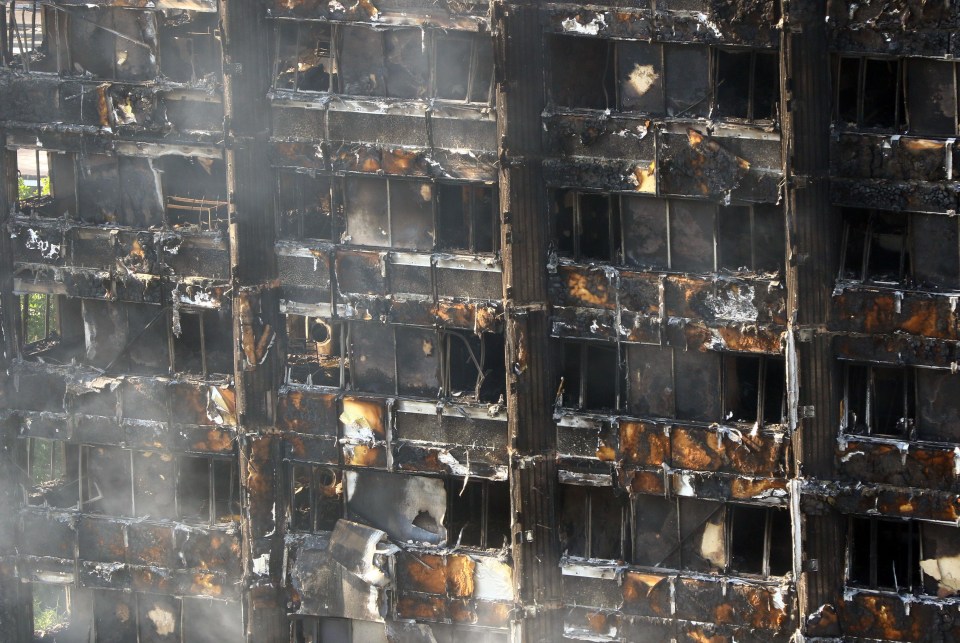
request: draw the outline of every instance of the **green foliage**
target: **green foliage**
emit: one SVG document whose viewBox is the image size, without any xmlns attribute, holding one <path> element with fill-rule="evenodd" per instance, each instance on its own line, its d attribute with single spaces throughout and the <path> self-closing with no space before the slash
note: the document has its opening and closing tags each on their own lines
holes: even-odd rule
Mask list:
<svg viewBox="0 0 960 643">
<path fill-rule="evenodd" d="M 66 606 L 66 597 L 64 588 L 56 586 L 45 586 L 37 584 L 33 587 L 34 631 L 48 631 L 69 622 L 69 613 Z"/>
<path fill-rule="evenodd" d="M 27 298 L 27 320 L 25 338 L 25 343 L 32 343 L 46 338 L 48 325 L 47 318 L 48 295 L 40 294 L 29 294 L 23 296 Z M 51 332 L 56 331 L 58 327 L 58 308 L 56 296 L 49 296 L 49 328 Z"/>
<path fill-rule="evenodd" d="M 36 187 L 27 185 L 22 177 L 18 177 L 18 198 L 21 200 L 28 199 L 37 196 L 37 191 Z M 41 177 L 40 184 L 42 195 L 51 195 L 51 185 L 49 177 Z"/>
</svg>

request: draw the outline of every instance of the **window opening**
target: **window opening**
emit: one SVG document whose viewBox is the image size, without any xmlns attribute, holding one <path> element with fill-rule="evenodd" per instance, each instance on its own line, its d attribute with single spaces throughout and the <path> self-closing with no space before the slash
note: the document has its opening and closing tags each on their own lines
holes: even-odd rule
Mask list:
<svg viewBox="0 0 960 643">
<path fill-rule="evenodd" d="M 291 462 L 290 490 L 291 498 L 291 529 L 299 531 L 326 531 L 333 530 L 338 519 L 342 518 L 342 488 L 339 473 L 333 468 Z"/>
<path fill-rule="evenodd" d="M 741 505 L 728 505 L 728 522 L 730 549 L 729 571 L 766 576 L 783 576 L 792 570 L 792 540 L 789 511 L 783 509 L 756 507 Z"/>
<path fill-rule="evenodd" d="M 133 516 L 133 502 L 132 451 L 111 447 L 84 446 L 80 450 L 80 472 L 81 508 L 83 512 L 117 516 Z"/>
<path fill-rule="evenodd" d="M 344 381 L 342 377 L 347 366 L 343 361 L 345 333 L 342 325 L 320 318 L 289 314 L 286 317 L 287 341 L 287 382 L 323 386 L 342 386 Z"/>
<path fill-rule="evenodd" d="M 617 104 L 617 90 L 615 53 L 611 41 L 605 39 L 568 36 L 552 36 L 550 43 L 550 58 L 552 62 L 550 96 L 556 105 L 569 108 L 604 109 L 615 109 Z"/>
<path fill-rule="evenodd" d="M 619 374 L 619 353 L 616 345 L 587 342 L 564 341 L 562 345 L 562 375 L 559 387 L 563 407 L 596 410 L 615 410 L 619 408 L 624 387 Z"/>
<path fill-rule="evenodd" d="M 916 569 L 921 558 L 920 545 L 920 523 L 912 521 L 895 521 L 872 518 L 850 517 L 848 529 L 848 580 L 853 584 L 874 589 L 886 589 L 896 591 L 922 591 L 921 576 Z"/>
<path fill-rule="evenodd" d="M 310 239 L 333 240 L 331 179 L 326 176 L 317 176 L 281 170 L 277 174 L 277 196 L 278 232 L 281 238 L 295 240 Z"/>
<path fill-rule="evenodd" d="M 724 394 L 724 419 L 751 424 L 760 420 L 760 424 L 782 423 L 784 419 L 785 391 L 785 374 L 783 360 L 760 356 L 738 355 L 724 355 L 724 374 L 722 383 Z"/>
<path fill-rule="evenodd" d="M 720 116 L 739 118 L 751 120 L 775 118 L 775 111 L 779 101 L 779 57 L 774 53 L 717 49 L 715 59 L 715 108 Z"/>
<path fill-rule="evenodd" d="M 504 341 L 502 334 L 484 333 L 480 336 L 471 333 L 449 330 L 443 331 L 444 347 L 442 367 L 443 394 L 448 397 L 459 398 L 468 396 L 480 402 L 497 402 L 505 391 Z"/>
<path fill-rule="evenodd" d="M 211 524 L 239 521 L 239 482 L 236 463 L 232 460 L 193 456 L 179 456 L 178 461 L 177 495 L 178 513 L 181 519 Z"/>
<path fill-rule="evenodd" d="M 578 260 L 619 261 L 621 249 L 620 201 L 618 196 L 592 193 L 580 193 L 570 190 L 558 190 L 553 193 L 552 201 L 558 252 Z"/>
<path fill-rule="evenodd" d="M 338 91 L 338 81 L 331 43 L 331 29 L 330 25 L 298 21 L 291 23 L 281 21 L 276 30 L 275 88 L 302 91 L 317 92 Z"/>
<path fill-rule="evenodd" d="M 473 184 L 438 184 L 437 229 L 437 247 L 442 250 L 452 250 L 476 253 L 493 253 L 499 249 L 500 224 L 499 219 L 499 205 L 496 188 L 492 186 Z"/>
<path fill-rule="evenodd" d="M 561 508 L 559 523 L 561 551 L 570 556 L 611 560 L 629 560 L 631 547 L 630 508 L 626 497 L 609 488 L 596 488 L 574 485 L 562 485 Z"/>
<path fill-rule="evenodd" d="M 461 478 L 447 478 L 446 483 L 446 494 L 449 504 L 446 514 L 448 541 L 455 546 L 477 547 L 483 549 L 496 549 L 509 545 L 510 523 L 510 499 L 508 483 L 483 480 L 474 480 L 466 482 Z"/>
<path fill-rule="evenodd" d="M 916 414 L 916 395 L 913 370 L 908 368 L 886 367 L 848 363 L 845 367 L 844 416 L 844 429 L 853 432 L 905 438 L 912 437 Z"/>
<path fill-rule="evenodd" d="M 491 103 L 493 85 L 493 50 L 491 38 L 478 35 L 450 33 L 446 34 L 438 32 L 436 36 L 434 62 L 435 92 L 436 98 L 478 103 Z"/>
<path fill-rule="evenodd" d="M 67 585 L 35 583 L 30 583 L 33 606 L 33 628 L 35 640 L 47 640 L 56 633 L 67 629 L 71 620 L 71 587 Z"/>
<path fill-rule="evenodd" d="M 844 208 L 843 215 L 845 223 L 843 244 L 844 252 L 842 260 L 842 278 L 869 282 L 899 284 L 905 282 L 911 271 L 911 255 L 909 246 L 908 219 L 899 213 Z"/>
<path fill-rule="evenodd" d="M 835 77 L 836 119 L 858 126 L 885 129 L 899 129 L 903 119 L 903 87 L 900 60 L 890 59 L 862 58 L 840 56 L 834 60 Z"/>
</svg>

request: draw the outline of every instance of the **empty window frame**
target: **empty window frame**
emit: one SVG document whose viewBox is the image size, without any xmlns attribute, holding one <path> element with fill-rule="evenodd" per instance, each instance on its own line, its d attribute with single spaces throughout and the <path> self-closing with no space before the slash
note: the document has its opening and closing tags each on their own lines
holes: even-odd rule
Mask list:
<svg viewBox="0 0 960 643">
<path fill-rule="evenodd" d="M 29 481 L 26 499 L 27 504 L 65 508 L 77 507 L 78 498 L 77 482 L 78 478 L 78 446 L 61 441 L 38 438 L 28 438 L 23 441 L 25 452 L 27 477 Z"/>
<path fill-rule="evenodd" d="M 168 225 L 175 227 L 184 227 L 202 230 L 216 230 L 225 225 L 229 218 L 226 196 L 226 167 L 223 159 L 169 155 L 156 160 L 149 160 L 149 171 L 144 178 L 151 182 L 158 174 L 161 182 L 165 213 Z M 127 171 L 120 176 L 126 180 Z M 136 196 L 132 194 L 127 198 L 131 200 Z"/>
<path fill-rule="evenodd" d="M 437 185 L 437 248 L 441 250 L 477 253 L 494 253 L 499 249 L 500 239 L 500 222 L 498 192 L 495 186 L 479 184 L 456 184 L 442 183 Z"/>
<path fill-rule="evenodd" d="M 510 538 L 510 496 L 508 483 L 483 480 L 464 481 L 460 478 L 449 478 L 445 480 L 448 505 L 445 517 L 449 544 L 457 546 L 476 547 L 483 549 L 499 549 L 509 544 Z"/>
<path fill-rule="evenodd" d="M 860 127 L 888 130 L 898 130 L 905 119 L 903 78 L 900 59 L 835 56 L 833 62 L 835 119 Z"/>
<path fill-rule="evenodd" d="M 353 323 L 349 325 L 350 369 L 351 389 L 363 392 L 490 402 L 497 402 L 505 391 L 504 341 L 502 334 L 484 333 L 480 336 L 468 332 L 366 323 Z"/>
<path fill-rule="evenodd" d="M 286 318 L 287 358 L 287 382 L 310 385 L 339 387 L 346 381 L 348 364 L 344 359 L 346 334 L 342 324 L 316 317 L 288 314 Z"/>
<path fill-rule="evenodd" d="M 445 330 L 440 332 L 443 350 L 441 365 L 441 378 L 442 395 L 448 398 L 461 399 L 465 397 L 480 402 L 497 402 L 504 395 L 506 382 L 504 338 L 502 334 L 484 333 L 480 336 L 465 331 Z"/>
<path fill-rule="evenodd" d="M 948 370 L 940 370 L 917 368 L 914 372 L 917 382 L 917 439 L 922 440 L 945 442 L 955 444 L 960 443 L 960 415 L 957 408 L 957 400 L 960 400 L 960 374 L 955 374 Z"/>
<path fill-rule="evenodd" d="M 430 182 L 355 176 L 346 176 L 343 181 L 344 216 L 346 220 L 345 243 L 378 247 L 392 247 L 410 250 L 429 251 L 434 247 L 434 186 Z"/>
<path fill-rule="evenodd" d="M 906 80 L 906 109 L 910 135 L 953 136 L 960 133 L 960 115 L 958 115 L 958 102 L 960 102 L 960 83 L 958 77 L 960 66 L 952 62 L 913 58 L 905 60 Z"/>
<path fill-rule="evenodd" d="M 911 262 L 909 226 L 909 216 L 902 213 L 850 208 L 843 208 L 844 227 L 842 266 L 841 278 L 867 282 L 898 284 L 905 283 L 911 272 Z"/>
<path fill-rule="evenodd" d="M 60 51 L 49 42 L 57 32 L 62 13 L 54 8 L 31 2 L 9 2 L 0 7 L 0 64 L 28 72 L 33 71 L 55 72 L 60 68 L 54 55 Z"/>
<path fill-rule="evenodd" d="M 743 575 L 782 576 L 792 570 L 792 542 L 789 511 L 785 509 L 751 506 L 681 497 L 667 498 L 640 494 L 634 497 L 632 504 L 635 534 L 632 560 L 634 564 L 650 567 Z"/>
<path fill-rule="evenodd" d="M 620 222 L 623 235 L 613 234 L 614 240 L 622 237 L 623 261 L 626 265 L 643 269 L 712 272 L 718 268 L 735 272 L 745 270 L 755 272 L 784 272 L 785 224 L 780 206 L 764 204 L 719 206 L 705 201 L 635 197 L 625 195 L 620 197 Z"/>
<path fill-rule="evenodd" d="M 658 417 L 709 422 L 757 423 L 761 425 L 780 424 L 785 420 L 785 372 L 783 358 L 764 355 L 730 354 L 677 350 L 653 345 L 629 344 L 626 351 L 629 387 L 627 401 L 628 412 L 643 417 Z"/>
<path fill-rule="evenodd" d="M 337 92 L 339 88 L 331 37 L 332 27 L 328 24 L 296 21 L 296 22 L 279 21 L 275 34 L 275 60 L 274 85 L 276 89 L 323 92 Z"/>
<path fill-rule="evenodd" d="M 549 57 L 552 62 L 550 77 L 550 97 L 553 103 L 561 107 L 603 110 L 617 108 L 617 99 L 615 45 L 612 41 L 605 39 L 555 35 L 550 37 Z"/>
<path fill-rule="evenodd" d="M 33 622 L 34 640 L 45 640 L 52 632 L 69 631 L 71 623 L 73 599 L 71 585 L 35 583 L 30 583 L 33 607 Z"/>
<path fill-rule="evenodd" d="M 20 320 L 20 336 L 24 346 L 58 339 L 61 335 L 60 330 L 59 310 L 61 296 L 49 294 L 28 293 L 19 296 Z M 41 345 L 35 348 L 42 349 Z"/>
<path fill-rule="evenodd" d="M 436 98 L 460 102 L 488 104 L 492 100 L 493 57 L 492 38 L 487 34 L 424 31 L 408 28 L 377 30 L 358 25 L 331 25 L 304 22 L 282 23 L 277 26 L 276 37 L 274 88 L 279 89 L 415 99 Z"/>
<path fill-rule="evenodd" d="M 775 52 L 715 49 L 713 61 L 714 65 L 714 115 L 751 120 L 770 120 L 776 118 L 780 92 L 779 79 L 779 55 Z"/>
<path fill-rule="evenodd" d="M 574 485 L 561 485 L 562 494 L 559 530 L 561 550 L 565 555 L 610 560 L 629 560 L 631 556 L 631 511 L 627 496 L 609 487 L 589 487 Z"/>
<path fill-rule="evenodd" d="M 551 203 L 555 225 L 555 234 L 558 253 L 576 260 L 591 260 L 619 262 L 621 251 L 620 196 L 579 192 L 571 190 L 554 190 L 551 196 Z"/>
<path fill-rule="evenodd" d="M 849 584 L 867 588 L 914 592 L 922 592 L 922 579 L 919 566 L 921 558 L 921 522 L 889 520 L 868 517 L 850 517 L 848 522 L 847 579 Z"/>
<path fill-rule="evenodd" d="M 847 432 L 903 438 L 911 438 L 916 416 L 916 395 L 914 371 L 907 367 L 890 367 L 849 363 L 844 365 L 844 381 L 842 427 Z"/>
<path fill-rule="evenodd" d="M 561 406 L 568 408 L 590 410 L 615 410 L 621 407 L 621 401 L 624 395 L 618 346 L 612 343 L 561 340 L 561 378 L 558 388 Z"/>
<path fill-rule="evenodd" d="M 173 371 L 197 374 L 207 377 L 210 373 L 233 374 L 232 320 L 223 311 L 191 310 L 184 309 L 179 312 L 180 334 L 173 334 Z"/>
<path fill-rule="evenodd" d="M 69 57 L 73 67 L 70 71 L 78 70 L 103 80 L 136 81 L 155 80 L 158 76 L 158 62 L 157 39 L 144 36 L 144 34 L 158 34 L 158 12 L 148 11 L 132 11 L 120 8 L 91 8 L 71 7 L 66 13 L 66 41 L 70 46 Z"/>
<path fill-rule="evenodd" d="M 179 456 L 177 463 L 177 514 L 182 520 L 207 524 L 238 521 L 240 512 L 239 495 L 239 479 L 236 460 L 199 456 Z"/>
<path fill-rule="evenodd" d="M 290 529 L 296 531 L 305 531 L 312 532 L 333 530 L 338 519 L 342 518 L 342 490 L 340 476 L 337 470 L 329 467 L 290 462 Z"/>
<path fill-rule="evenodd" d="M 80 446 L 80 496 L 81 510 L 86 513 L 102 514 L 112 516 L 133 516 L 133 493 L 134 479 L 132 474 L 133 458 L 133 451 L 114 447 L 102 447 L 84 445 Z"/>
<path fill-rule="evenodd" d="M 277 177 L 276 207 L 277 211 L 277 231 L 280 238 L 295 240 L 310 239 L 333 240 L 332 204 L 332 182 L 329 176 L 318 176 L 286 170 L 278 170 Z"/>
<path fill-rule="evenodd" d="M 160 49 L 160 73 L 166 78 L 175 82 L 195 84 L 204 82 L 219 81 L 222 76 L 221 50 L 218 29 L 219 29 L 217 13 L 193 12 L 188 21 L 184 21 L 182 16 L 168 18 L 160 13 L 159 45 Z"/>
</svg>

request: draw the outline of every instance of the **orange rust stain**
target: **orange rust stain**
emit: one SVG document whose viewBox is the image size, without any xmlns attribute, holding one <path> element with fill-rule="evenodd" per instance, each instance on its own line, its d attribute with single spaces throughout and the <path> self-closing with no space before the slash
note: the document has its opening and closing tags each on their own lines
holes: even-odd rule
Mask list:
<svg viewBox="0 0 960 643">
<path fill-rule="evenodd" d="M 721 624 L 729 624 L 734 622 L 737 616 L 735 611 L 731 605 L 727 603 L 717 605 L 714 609 L 714 622 Z"/>
<path fill-rule="evenodd" d="M 451 555 L 447 561 L 447 589 L 451 597 L 464 598 L 472 596 L 475 590 L 474 581 L 474 574 L 476 566 L 476 562 L 468 556 L 456 555 Z"/>
<path fill-rule="evenodd" d="M 405 556 L 403 560 L 403 574 L 410 581 L 411 585 L 402 589 L 417 591 L 432 594 L 445 594 L 447 585 L 447 572 L 445 563 L 442 557 L 436 555 L 422 554 Z"/>
<path fill-rule="evenodd" d="M 569 296 L 582 303 L 599 307 L 611 309 L 615 306 L 608 301 L 609 293 L 605 275 L 600 272 L 593 278 L 585 274 L 571 270 L 565 270 L 565 280 Z"/>
<path fill-rule="evenodd" d="M 629 490 L 632 493 L 663 494 L 665 490 L 665 484 L 662 471 L 635 471 L 630 481 Z"/>
<path fill-rule="evenodd" d="M 601 444 L 596 452 L 596 456 L 599 460 L 604 461 L 614 461 L 616 457 L 616 450 L 612 447 L 605 444 Z"/>
<path fill-rule="evenodd" d="M 385 463 L 385 449 L 381 446 L 376 446 L 372 447 L 361 444 L 355 445 L 344 445 L 343 449 L 345 464 L 355 466 L 363 466 L 370 467 L 383 466 Z"/>
<path fill-rule="evenodd" d="M 193 575 L 193 583 L 190 590 L 194 593 L 209 596 L 218 596 L 222 594 L 222 587 L 217 582 L 217 578 L 212 574 L 206 574 L 201 573 Z"/>
<path fill-rule="evenodd" d="M 445 611 L 444 599 L 435 597 L 425 597 L 405 595 L 397 601 L 397 614 L 402 618 L 408 618 L 430 620 L 436 620 L 444 617 Z"/>
<path fill-rule="evenodd" d="M 636 191 L 643 193 L 656 193 L 656 162 L 652 161 L 645 167 L 640 164 L 635 166 L 633 172 L 634 178 L 636 182 Z"/>
<path fill-rule="evenodd" d="M 396 148 L 384 152 L 383 157 L 383 168 L 389 174 L 409 174 L 418 169 L 417 164 L 420 159 L 421 154 L 418 152 Z"/>
<path fill-rule="evenodd" d="M 448 604 L 449 615 L 452 621 L 456 623 L 475 624 L 479 621 L 478 616 L 468 601 L 458 600 L 451 600 Z"/>
<path fill-rule="evenodd" d="M 490 306 L 477 306 L 476 311 L 475 330 L 478 332 L 495 330 L 498 319 L 497 308 Z"/>
<path fill-rule="evenodd" d="M 602 634 L 608 632 L 610 628 L 608 624 L 609 615 L 600 612 L 596 612 L 585 615 L 591 630 L 598 634 Z"/>
<path fill-rule="evenodd" d="M 193 444 L 194 450 L 213 452 L 226 452 L 232 450 L 232 437 L 226 432 L 211 427 L 207 432 L 207 437 L 205 441 L 198 441 Z"/>
<path fill-rule="evenodd" d="M 100 126 L 110 128 L 109 109 L 106 91 L 109 86 L 108 84 L 104 84 L 97 87 L 97 106 L 99 122 Z"/>
<path fill-rule="evenodd" d="M 621 421 L 619 435 L 621 457 L 625 463 L 659 466 L 664 462 L 669 462 L 669 439 L 660 428 L 654 425 L 638 422 Z"/>
<path fill-rule="evenodd" d="M 722 466 L 722 458 L 717 451 L 715 433 L 679 427 L 675 427 L 672 432 L 672 451 L 673 467 L 696 470 L 715 471 Z"/>
<path fill-rule="evenodd" d="M 383 403 L 378 401 L 366 400 L 350 397 L 346 397 L 342 399 L 343 409 L 340 421 L 347 422 L 358 422 L 367 427 L 380 439 L 384 439 L 385 435 L 384 424 L 385 409 Z"/>
<path fill-rule="evenodd" d="M 660 575 L 637 572 L 626 572 L 623 577 L 622 594 L 625 605 L 635 605 L 643 603 L 645 608 L 649 609 L 659 616 L 669 616 L 669 583 L 667 578 Z"/>
<path fill-rule="evenodd" d="M 737 478 L 731 482 L 731 497 L 737 499 L 749 499 L 771 491 L 779 490 L 786 491 L 786 480 L 782 479 L 761 479 Z"/>
</svg>

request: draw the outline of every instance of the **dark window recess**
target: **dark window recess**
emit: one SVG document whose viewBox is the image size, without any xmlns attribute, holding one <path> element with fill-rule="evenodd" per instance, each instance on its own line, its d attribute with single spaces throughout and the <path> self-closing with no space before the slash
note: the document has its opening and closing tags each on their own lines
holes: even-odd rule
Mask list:
<svg viewBox="0 0 960 643">
<path fill-rule="evenodd" d="M 561 107 L 596 109 L 614 109 L 617 104 L 616 69 L 613 45 L 610 40 L 570 36 L 553 36 L 550 40 L 549 56 L 552 64 L 550 75 L 550 95 L 553 103 Z"/>
<path fill-rule="evenodd" d="M 331 25 L 309 22 L 291 22 L 281 21 L 276 30 L 275 77 L 274 86 L 278 89 L 324 92 L 338 90 L 331 45 Z"/>
<path fill-rule="evenodd" d="M 561 552 L 571 556 L 615 560 L 628 560 L 631 552 L 630 507 L 626 495 L 617 493 L 617 488 L 598 488 L 570 485 L 561 485 L 562 494 L 559 530 Z"/>
<path fill-rule="evenodd" d="M 60 508 L 72 508 L 78 505 L 78 479 L 79 447 L 74 444 L 69 444 L 61 441 L 38 438 L 27 438 L 22 442 L 26 453 L 26 470 L 30 485 L 27 494 L 27 504 Z"/>
<path fill-rule="evenodd" d="M 907 280 L 911 272 L 911 257 L 906 214 L 899 213 L 843 208 L 844 227 L 842 267 L 841 278 L 870 282 L 900 284 Z"/>
<path fill-rule="evenodd" d="M 133 486 L 132 469 L 132 451 L 113 447 L 82 446 L 80 450 L 80 498 L 82 511 L 88 513 L 103 514 L 111 516 L 133 516 L 132 490 Z"/>
<path fill-rule="evenodd" d="M 167 18 L 162 14 L 158 14 L 161 20 L 159 40 L 161 54 L 160 61 L 160 74 L 175 82 L 192 83 L 218 80 L 222 75 L 221 52 L 218 31 L 218 19 L 215 13 L 196 12 L 192 14 L 190 20 L 184 21 L 182 16 Z"/>
<path fill-rule="evenodd" d="M 720 49 L 715 52 L 714 106 L 717 115 L 751 120 L 774 119 L 779 101 L 779 61 L 776 53 L 725 50 Z"/>
<path fill-rule="evenodd" d="M 434 62 L 436 83 L 435 94 L 437 98 L 469 102 L 488 103 L 492 98 L 493 58 L 492 39 L 482 35 L 458 34 L 452 33 L 446 34 L 438 33 L 436 37 Z"/>
<path fill-rule="evenodd" d="M 496 187 L 473 184 L 439 184 L 438 189 L 437 226 L 438 230 L 437 247 L 442 250 L 452 250 L 479 253 L 493 253 L 499 248 L 500 225 L 499 218 L 499 206 Z"/>
<path fill-rule="evenodd" d="M 180 517 L 185 520 L 213 524 L 238 520 L 240 511 L 239 502 L 239 479 L 235 462 L 231 460 L 189 456 L 181 456 L 178 461 L 177 499 Z"/>
<path fill-rule="evenodd" d="M 484 549 L 498 549 L 509 545 L 510 525 L 510 505 L 509 484 L 505 482 L 481 481 L 469 481 L 464 484 L 464 480 L 459 478 L 446 479 L 446 496 L 449 504 L 446 514 L 448 541 L 457 546 L 477 547 Z"/>
<path fill-rule="evenodd" d="M 785 375 L 783 359 L 760 356 L 736 355 L 724 355 L 723 391 L 724 395 L 724 421 L 730 421 L 752 423 L 759 420 L 761 424 L 773 423 L 778 424 L 784 422 L 785 404 Z"/>
<path fill-rule="evenodd" d="M 232 322 L 228 311 L 209 311 L 201 310 L 193 311 L 181 310 L 179 314 L 180 324 L 180 335 L 174 334 L 173 344 L 174 348 L 174 371 L 198 374 L 205 377 L 212 373 L 233 373 L 232 332 Z"/>
<path fill-rule="evenodd" d="M 711 105 L 712 89 L 710 79 L 710 49 L 702 45 L 678 44 L 664 44 L 666 113 L 669 116 L 690 118 L 707 116 Z"/>
<path fill-rule="evenodd" d="M 836 118 L 841 121 L 861 127 L 895 130 L 901 127 L 904 117 L 904 95 L 900 61 L 892 59 L 858 58 L 854 57 L 835 57 L 834 70 Z"/>
<path fill-rule="evenodd" d="M 290 620 L 290 643 L 354 643 L 355 639 L 351 620 L 344 618 L 325 617 L 321 618 L 315 617 L 297 617 Z"/>
<path fill-rule="evenodd" d="M 957 405 L 957 400 L 960 400 L 960 375 L 945 371 L 926 369 L 916 369 L 918 406 L 917 437 L 922 440 L 960 443 L 960 410 Z"/>
<path fill-rule="evenodd" d="M 333 240 L 331 196 L 331 178 L 326 176 L 314 176 L 286 171 L 279 171 L 277 178 L 277 210 L 279 235 L 283 238 L 293 240 L 310 239 Z"/>
<path fill-rule="evenodd" d="M 51 295 L 30 293 L 17 296 L 14 301 L 19 307 L 18 332 L 18 340 L 23 357 L 28 360 L 40 360 L 52 364 L 68 364 L 74 359 L 82 360 L 84 352 L 84 329 L 80 300 L 58 295 Z"/>
<path fill-rule="evenodd" d="M 620 373 L 618 351 L 615 344 L 562 341 L 562 378 L 559 386 L 562 406 L 569 408 L 600 410 L 614 410 L 618 408 L 624 387 Z"/>
<path fill-rule="evenodd" d="M 778 272 L 784 275 L 785 235 L 785 224 L 781 207 L 772 205 L 754 205 L 750 206 L 721 206 L 718 213 L 718 263 L 720 268 L 735 271 L 745 269 L 756 272 Z"/>
<path fill-rule="evenodd" d="M 781 509 L 734 505 L 728 505 L 728 527 L 730 531 L 730 555 L 729 570 L 736 573 L 769 576 L 782 576 L 792 570 L 792 538 L 789 511 Z"/>
<path fill-rule="evenodd" d="M 454 398 L 471 397 L 480 402 L 497 402 L 505 392 L 506 374 L 504 362 L 504 339 L 502 334 L 484 333 L 479 338 L 475 334 L 455 331 L 445 331 L 443 335 L 442 386 L 444 396 Z"/>
<path fill-rule="evenodd" d="M 621 110 L 654 114 L 664 114 L 663 52 L 660 44 L 634 41 L 616 42 L 618 64 L 617 77 L 620 96 Z"/>
<path fill-rule="evenodd" d="M 433 212 L 434 190 L 433 185 L 427 182 L 350 176 L 344 180 L 344 199 L 346 223 L 346 243 L 382 247 L 391 247 L 421 251 L 431 250 L 433 246 L 434 228 L 434 216 Z"/>
<path fill-rule="evenodd" d="M 648 567 L 769 576 L 782 576 L 792 570 L 792 542 L 789 511 L 782 509 L 741 505 L 689 498 L 666 498 L 659 496 L 636 495 L 633 499 L 635 538 L 631 562 Z"/>
<path fill-rule="evenodd" d="M 337 521 L 342 515 L 342 494 L 339 474 L 337 470 L 329 467 L 295 463 L 290 464 L 290 521 L 291 529 L 297 531 L 328 531 L 333 530 Z"/>
<path fill-rule="evenodd" d="M 958 231 L 959 222 L 956 218 L 933 214 L 910 213 L 909 217 L 911 231 L 910 237 L 915 247 L 923 251 L 910 252 L 910 263 L 912 267 L 912 280 L 917 287 L 928 289 L 953 291 L 960 287 L 960 235 Z"/>
<path fill-rule="evenodd" d="M 933 136 L 955 136 L 958 132 L 958 89 L 957 66 L 951 62 L 922 59 L 908 59 L 906 74 L 908 90 L 906 94 L 907 98 L 910 134 Z"/>
<path fill-rule="evenodd" d="M 287 356 L 287 382 L 323 386 L 342 386 L 341 369 L 345 370 L 348 366 L 342 358 L 343 350 L 344 326 L 319 318 L 288 314 L 286 318 Z"/>
<path fill-rule="evenodd" d="M 876 589 L 922 591 L 922 580 L 919 572 L 920 544 L 919 523 L 911 521 L 894 521 L 871 518 L 851 517 L 848 529 L 848 580 L 851 584 Z"/>
<path fill-rule="evenodd" d="M 228 218 L 226 195 L 226 179 L 225 162 L 221 159 L 169 155 L 155 161 L 161 179 L 165 210 L 168 224 L 174 227 L 184 227 L 202 230 L 215 230 L 225 225 Z"/>
<path fill-rule="evenodd" d="M 553 217 L 557 249 L 560 254 L 572 257 L 577 260 L 619 261 L 621 244 L 620 201 L 619 196 L 590 193 L 580 193 L 569 190 L 556 190 L 552 194 Z"/>
<path fill-rule="evenodd" d="M 846 364 L 845 369 L 844 411 L 844 427 L 846 431 L 904 438 L 912 437 L 916 414 L 916 395 L 913 369 L 902 367 L 885 367 L 856 364 Z"/>
</svg>

